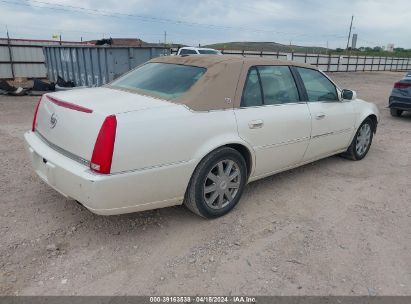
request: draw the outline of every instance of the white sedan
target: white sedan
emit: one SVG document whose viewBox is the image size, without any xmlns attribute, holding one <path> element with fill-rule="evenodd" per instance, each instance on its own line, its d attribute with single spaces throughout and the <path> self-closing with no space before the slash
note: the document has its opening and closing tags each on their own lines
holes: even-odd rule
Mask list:
<svg viewBox="0 0 411 304">
<path fill-rule="evenodd" d="M 222 55 L 222 53 L 218 50 L 217 50 L 210 48 L 190 47 L 182 47 L 178 49 L 177 54 L 178 55 Z"/>
<path fill-rule="evenodd" d="M 276 61 L 271 59 L 197 55 L 199 56 L 174 56 L 155 58 L 103 87 L 44 94 L 37 105 L 31 130 L 24 134 L 34 169 L 41 179 L 63 195 L 76 200 L 94 213 L 107 215 L 133 212 L 176 205 L 184 203 L 190 210 L 204 217 L 211 218 L 226 214 L 237 204 L 247 183 L 286 170 L 336 154 L 341 154 L 353 160 L 360 160 L 368 153 L 377 126 L 379 115 L 376 105 L 357 99 L 354 91 L 340 89 L 324 74 L 311 66 L 288 61 Z"/>
</svg>

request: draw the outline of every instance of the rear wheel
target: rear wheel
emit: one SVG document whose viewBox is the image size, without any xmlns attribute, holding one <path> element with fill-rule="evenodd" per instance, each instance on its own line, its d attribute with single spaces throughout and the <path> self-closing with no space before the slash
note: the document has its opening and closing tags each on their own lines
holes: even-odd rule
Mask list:
<svg viewBox="0 0 411 304">
<path fill-rule="evenodd" d="M 401 116 L 401 115 L 403 112 L 403 110 L 401 110 L 390 108 L 390 114 L 395 117 L 397 117 Z"/>
<path fill-rule="evenodd" d="M 363 122 L 358 129 L 356 133 L 350 146 L 345 153 L 341 155 L 352 160 L 360 160 L 364 158 L 368 152 L 370 148 L 372 142 L 373 136 L 373 123 L 371 119 L 367 117 Z"/>
<path fill-rule="evenodd" d="M 245 186 L 247 177 L 247 168 L 245 160 L 237 150 L 227 147 L 222 147 L 212 152 L 203 159 L 197 167 L 193 174 L 188 187 L 185 198 L 184 203 L 191 211 L 201 216 L 208 218 L 215 218 L 223 215 L 229 212 L 239 201 Z"/>
</svg>

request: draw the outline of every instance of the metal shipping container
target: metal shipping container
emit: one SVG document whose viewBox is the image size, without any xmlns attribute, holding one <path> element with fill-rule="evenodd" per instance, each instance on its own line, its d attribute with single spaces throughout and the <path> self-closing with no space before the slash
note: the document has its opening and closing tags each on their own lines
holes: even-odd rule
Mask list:
<svg viewBox="0 0 411 304">
<path fill-rule="evenodd" d="M 138 47 L 96 46 L 47 46 L 43 48 L 45 57 L 48 79 L 55 82 L 59 76 L 67 81 L 71 80 L 78 86 L 100 86 L 113 80 L 126 72 L 151 59 L 158 56 L 169 55 L 169 49 L 154 47 Z"/>
</svg>

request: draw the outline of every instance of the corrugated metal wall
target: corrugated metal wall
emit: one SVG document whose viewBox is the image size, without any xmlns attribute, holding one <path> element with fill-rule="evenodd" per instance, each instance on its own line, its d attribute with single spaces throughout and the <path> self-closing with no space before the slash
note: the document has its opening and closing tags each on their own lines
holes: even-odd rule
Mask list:
<svg viewBox="0 0 411 304">
<path fill-rule="evenodd" d="M 46 71 L 44 63 L 44 56 L 42 51 L 42 47 L 36 46 L 21 46 L 11 45 L 9 51 L 9 47 L 7 44 L 0 40 L 0 79 L 5 78 L 13 78 L 12 65 L 11 66 L 10 49 L 13 62 L 14 77 L 42 78 L 46 78 Z"/>
<path fill-rule="evenodd" d="M 74 42 L 42 40 L 11 39 L 9 40 L 4 38 L 0 38 L 0 79 L 12 79 L 13 77 L 40 78 L 47 78 L 47 71 L 45 65 L 45 57 L 42 48 L 45 46 L 55 45 L 80 44 L 80 42 Z M 11 59 L 10 56 L 10 49 L 11 51 Z"/>
<path fill-rule="evenodd" d="M 49 81 L 56 81 L 58 76 L 63 77 L 66 81 L 71 80 L 78 86 L 99 86 L 109 82 L 133 68 L 155 57 L 169 55 L 169 49 L 149 47 L 128 47 L 84 46 L 62 46 L 56 47 L 53 46 L 49 47 L 44 47 L 44 51 Z"/>
<path fill-rule="evenodd" d="M 81 42 L 42 40 L 14 39 L 0 38 L 0 79 L 7 79 L 15 77 L 40 78 L 47 78 L 47 71 L 44 63 L 45 59 L 43 51 L 43 46 L 58 45 L 66 45 L 81 44 Z M 11 59 L 10 56 L 10 49 L 11 51 Z"/>
</svg>

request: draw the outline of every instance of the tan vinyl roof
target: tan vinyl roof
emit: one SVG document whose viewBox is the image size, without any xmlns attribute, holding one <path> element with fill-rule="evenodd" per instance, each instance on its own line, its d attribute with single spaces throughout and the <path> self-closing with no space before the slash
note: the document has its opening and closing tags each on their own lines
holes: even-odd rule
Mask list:
<svg viewBox="0 0 411 304">
<path fill-rule="evenodd" d="M 222 110 L 240 106 L 242 92 L 247 73 L 251 66 L 260 65 L 278 65 L 297 66 L 315 69 L 313 66 L 306 64 L 289 61 L 283 61 L 275 59 L 256 57 L 228 56 L 226 55 L 194 55 L 192 56 L 167 56 L 154 58 L 150 62 L 177 64 L 196 66 L 207 68 L 207 72 L 191 87 L 189 91 L 180 97 L 172 101 L 174 102 L 184 104 L 193 110 L 199 111 Z"/>
<path fill-rule="evenodd" d="M 293 61 L 287 61 L 266 57 L 244 57 L 240 55 L 190 55 L 186 56 L 168 56 L 156 57 L 149 62 L 159 62 L 168 63 L 189 65 L 208 68 L 216 64 L 229 62 L 230 64 L 234 64 L 243 65 L 244 63 L 251 66 L 254 65 L 285 65 L 306 67 L 311 68 L 316 68 L 311 65 L 297 62 Z"/>
</svg>

